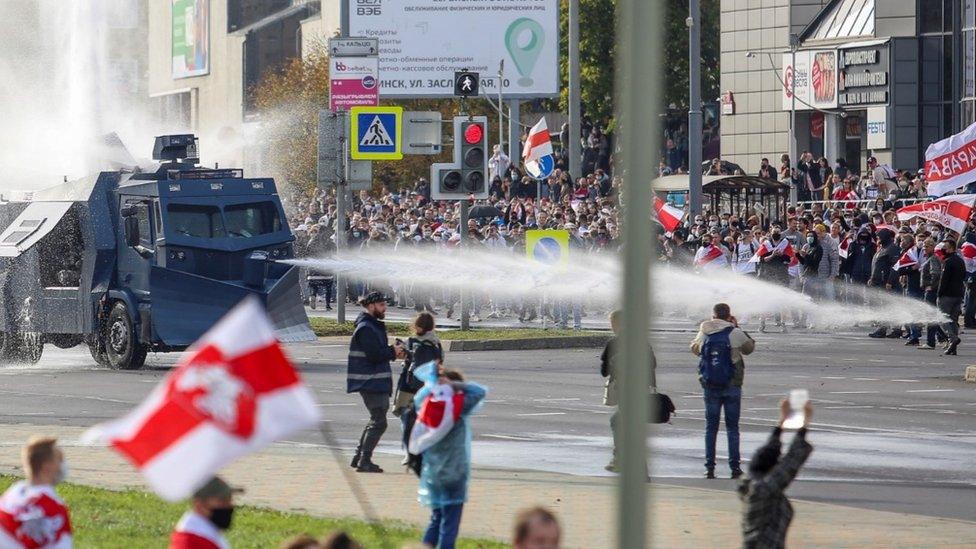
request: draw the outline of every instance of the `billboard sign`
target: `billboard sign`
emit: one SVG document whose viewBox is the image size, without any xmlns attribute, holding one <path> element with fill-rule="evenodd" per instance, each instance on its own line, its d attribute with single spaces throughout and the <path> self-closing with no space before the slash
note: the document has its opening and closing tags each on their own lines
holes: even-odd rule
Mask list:
<svg viewBox="0 0 976 549">
<path fill-rule="evenodd" d="M 793 103 L 791 84 L 791 79 L 795 73 L 796 98 L 795 107 L 796 111 L 837 108 L 838 102 L 838 67 L 836 50 L 820 50 L 818 51 L 796 51 L 795 56 L 795 68 L 792 64 L 794 54 L 783 54 L 783 65 L 784 85 L 782 97 L 782 110 L 790 110 Z"/>
<path fill-rule="evenodd" d="M 379 89 L 378 80 L 378 59 L 374 57 L 331 57 L 330 62 L 330 111 L 346 110 L 358 106 L 378 106 Z"/>
<path fill-rule="evenodd" d="M 839 85 L 841 106 L 888 105 L 890 88 L 889 65 L 890 56 L 887 44 L 880 47 L 855 48 L 840 50 L 840 74 Z"/>
<path fill-rule="evenodd" d="M 498 71 L 500 62 L 504 61 L 503 95 L 515 98 L 551 97 L 559 94 L 558 56 L 559 0 L 468 0 L 464 2 L 445 2 L 441 0 L 345 0 L 349 3 L 350 35 L 379 38 L 379 77 L 382 96 L 391 98 L 454 97 L 454 72 L 467 71 L 481 73 L 481 92 L 496 96 L 499 89 Z"/>
<path fill-rule="evenodd" d="M 177 79 L 204 75 L 209 73 L 209 46 L 210 0 L 171 0 L 171 12 L 172 78 Z"/>
</svg>

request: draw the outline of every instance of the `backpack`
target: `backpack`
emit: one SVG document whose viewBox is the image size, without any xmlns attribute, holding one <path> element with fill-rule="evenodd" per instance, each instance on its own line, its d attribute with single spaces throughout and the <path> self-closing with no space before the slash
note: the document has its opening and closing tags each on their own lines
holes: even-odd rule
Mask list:
<svg viewBox="0 0 976 549">
<path fill-rule="evenodd" d="M 699 364 L 699 373 L 704 384 L 713 387 L 728 387 L 735 375 L 736 368 L 732 360 L 732 348 L 730 340 L 730 334 L 735 326 L 731 326 L 723 330 L 706 336 L 701 349 L 701 356 Z"/>
<path fill-rule="evenodd" d="M 649 395 L 649 414 L 648 418 L 650 423 L 666 423 L 670 422 L 670 417 L 676 410 L 673 402 L 668 395 L 654 392 Z"/>
</svg>

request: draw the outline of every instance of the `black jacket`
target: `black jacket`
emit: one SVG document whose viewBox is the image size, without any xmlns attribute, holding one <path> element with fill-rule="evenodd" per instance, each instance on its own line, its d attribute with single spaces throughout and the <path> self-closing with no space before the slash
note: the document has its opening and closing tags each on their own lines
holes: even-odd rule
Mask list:
<svg viewBox="0 0 976 549">
<path fill-rule="evenodd" d="M 867 282 L 871 276 L 872 259 L 876 251 L 876 245 L 868 239 L 867 243 L 856 240 L 849 245 L 849 256 L 845 262 L 844 272 L 851 275 L 852 279 L 856 282 L 863 284 Z"/>
<path fill-rule="evenodd" d="M 965 291 L 966 270 L 964 260 L 955 252 L 950 254 L 946 253 L 943 263 L 942 274 L 938 290 L 938 297 L 962 298 Z"/>
<path fill-rule="evenodd" d="M 898 285 L 897 276 L 897 272 L 894 267 L 901 255 L 899 247 L 892 242 L 879 248 L 872 259 L 871 270 L 871 281 L 874 286 L 879 287 L 883 287 L 887 284 L 891 284 L 893 287 Z"/>
<path fill-rule="evenodd" d="M 391 395 L 393 387 L 392 372 L 390 362 L 396 359 L 394 347 L 389 345 L 385 323 L 363 311 L 355 321 L 356 328 L 350 343 L 348 358 L 347 383 L 347 392 L 377 393 Z"/>
</svg>

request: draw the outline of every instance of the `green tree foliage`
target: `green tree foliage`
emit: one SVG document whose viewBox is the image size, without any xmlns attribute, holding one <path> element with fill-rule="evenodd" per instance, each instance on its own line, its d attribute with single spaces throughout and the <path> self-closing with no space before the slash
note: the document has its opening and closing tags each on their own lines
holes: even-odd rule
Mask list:
<svg viewBox="0 0 976 549">
<path fill-rule="evenodd" d="M 680 108 L 687 108 L 688 104 L 689 74 L 688 45 L 688 29 L 685 21 L 688 16 L 689 0 L 667 0 L 666 5 L 664 56 L 663 96 L 666 105 L 674 104 Z M 706 102 L 715 101 L 719 96 L 719 80 L 720 0 L 700 0 L 702 21 L 701 38 L 701 66 L 702 100 Z"/>
</svg>

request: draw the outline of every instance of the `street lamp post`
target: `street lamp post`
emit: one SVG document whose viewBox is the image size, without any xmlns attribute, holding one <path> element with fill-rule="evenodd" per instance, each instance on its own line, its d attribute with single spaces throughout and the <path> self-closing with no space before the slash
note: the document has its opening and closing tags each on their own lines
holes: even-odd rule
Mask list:
<svg viewBox="0 0 976 549">
<path fill-rule="evenodd" d="M 701 214 L 702 208 L 702 128 L 701 89 L 700 20 L 700 0 L 690 0 L 689 7 L 689 15 L 686 21 L 689 32 L 689 81 L 688 142 L 689 151 L 688 158 L 689 190 L 688 198 L 690 217 Z"/>
</svg>

